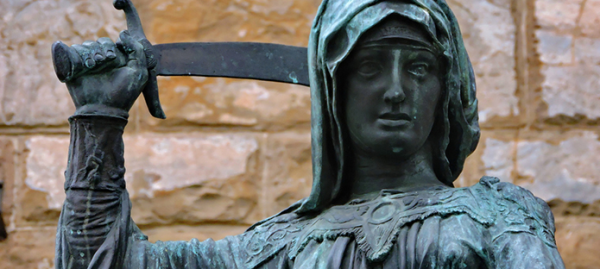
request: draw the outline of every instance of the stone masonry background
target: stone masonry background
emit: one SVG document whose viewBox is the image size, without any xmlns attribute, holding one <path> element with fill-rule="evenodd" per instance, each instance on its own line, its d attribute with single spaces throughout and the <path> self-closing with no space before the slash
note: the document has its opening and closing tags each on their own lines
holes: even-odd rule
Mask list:
<svg viewBox="0 0 600 269">
<path fill-rule="evenodd" d="M 457 182 L 458 187 L 475 184 L 482 175 L 491 175 L 527 188 L 550 204 L 556 217 L 558 247 L 568 268 L 600 268 L 600 140 L 600 0 L 448 0 L 461 24 L 466 44 L 476 70 L 483 136 L 477 151 L 468 159 L 465 171 Z M 152 119 L 143 103 L 134 106 L 126 133 L 126 179 L 133 203 L 133 218 L 152 241 L 218 238 L 243 232 L 250 224 L 276 213 L 309 193 L 311 182 L 310 131 L 310 98 L 308 88 L 255 81 L 199 78 L 160 78 L 161 97 L 168 119 L 164 121 Z M 0 268 L 52 268 L 56 225 L 64 196 L 63 185 L 69 139 L 67 118 L 75 111 L 65 86 L 56 79 L 51 63 L 50 46 L 56 39 L 72 44 L 105 36 L 116 38 L 125 25 L 124 14 L 113 9 L 111 0 L 0 0 L 0 179 L 4 184 L 2 212 L 10 237 L 0 244 Z M 154 43 L 207 41 L 260 41 L 305 46 L 319 0 L 136 0 L 148 39 Z"/>
</svg>

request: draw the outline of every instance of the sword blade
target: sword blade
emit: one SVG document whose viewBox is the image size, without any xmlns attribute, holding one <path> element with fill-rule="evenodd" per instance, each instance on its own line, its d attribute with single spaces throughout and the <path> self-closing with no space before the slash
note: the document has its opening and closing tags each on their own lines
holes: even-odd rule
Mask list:
<svg viewBox="0 0 600 269">
<path fill-rule="evenodd" d="M 240 78 L 279 82 L 309 86 L 307 55 L 307 48 L 265 43 L 233 42 L 224 42 L 222 43 L 175 43 L 154 45 L 153 49 L 158 59 L 158 64 L 155 70 L 159 76 L 194 76 Z"/>
</svg>

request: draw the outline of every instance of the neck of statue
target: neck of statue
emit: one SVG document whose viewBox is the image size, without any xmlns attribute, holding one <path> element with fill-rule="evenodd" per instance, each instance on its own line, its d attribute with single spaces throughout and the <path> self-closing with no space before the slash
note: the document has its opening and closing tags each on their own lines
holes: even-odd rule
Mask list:
<svg viewBox="0 0 600 269">
<path fill-rule="evenodd" d="M 372 199 L 379 195 L 380 191 L 384 189 L 401 191 L 438 186 L 447 186 L 438 180 L 433 168 L 433 157 L 430 143 L 428 142 L 418 151 L 409 157 L 393 159 L 388 156 L 373 156 L 360 151 L 353 152 L 349 169 L 347 171 L 347 178 L 351 183 L 351 194 L 350 199 Z"/>
</svg>

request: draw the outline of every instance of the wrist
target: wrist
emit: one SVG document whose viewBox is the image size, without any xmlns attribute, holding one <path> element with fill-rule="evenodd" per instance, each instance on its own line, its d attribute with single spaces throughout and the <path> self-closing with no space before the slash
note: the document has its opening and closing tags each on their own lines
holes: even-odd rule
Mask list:
<svg viewBox="0 0 600 269">
<path fill-rule="evenodd" d="M 116 108 L 101 104 L 87 104 L 76 109 L 76 113 L 72 116 L 73 118 L 77 117 L 98 116 L 103 117 L 114 118 L 123 120 L 127 121 L 129 114 L 125 109 Z"/>
<path fill-rule="evenodd" d="M 97 134 L 109 132 L 112 133 L 116 131 L 120 134 L 119 137 L 121 137 L 123 132 L 125 128 L 128 123 L 127 119 L 122 117 L 109 114 L 78 114 L 76 113 L 68 119 L 71 126 L 71 132 L 75 131 L 75 129 L 80 129 L 84 126 L 87 126 L 86 131 L 94 134 L 99 133 Z"/>
</svg>

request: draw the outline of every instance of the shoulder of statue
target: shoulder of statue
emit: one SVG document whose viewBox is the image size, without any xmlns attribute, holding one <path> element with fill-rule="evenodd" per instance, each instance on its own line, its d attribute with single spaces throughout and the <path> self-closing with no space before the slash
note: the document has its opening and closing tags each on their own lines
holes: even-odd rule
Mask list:
<svg viewBox="0 0 600 269">
<path fill-rule="evenodd" d="M 554 218 L 550 208 L 547 203 L 543 200 L 534 196 L 531 192 L 526 189 L 507 182 L 502 182 L 498 179 L 493 177 L 483 177 L 479 183 L 469 188 L 479 202 L 481 209 L 486 211 L 493 212 L 494 216 L 494 224 L 490 228 L 492 237 L 492 241 L 506 233 L 528 233 L 537 236 L 550 246 L 556 247 L 554 239 L 555 226 L 554 225 Z"/>
<path fill-rule="evenodd" d="M 242 246 L 243 250 L 246 251 L 246 258 L 244 262 L 246 268 L 255 268 L 268 261 L 279 253 L 290 244 L 295 241 L 302 230 L 306 225 L 306 221 L 301 218 L 295 213 L 284 213 L 270 218 L 258 223 L 250 228 L 244 235 Z"/>
</svg>

